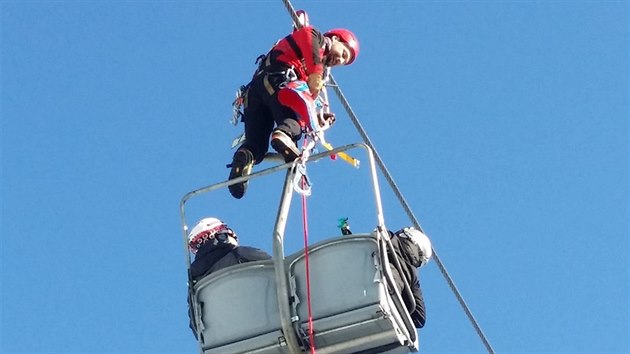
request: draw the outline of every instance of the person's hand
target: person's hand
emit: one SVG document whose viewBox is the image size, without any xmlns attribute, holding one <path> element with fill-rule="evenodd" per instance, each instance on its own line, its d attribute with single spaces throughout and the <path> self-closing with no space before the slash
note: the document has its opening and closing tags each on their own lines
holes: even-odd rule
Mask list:
<svg viewBox="0 0 630 354">
<path fill-rule="evenodd" d="M 323 113 L 323 115 L 319 115 L 319 120 L 320 126 L 326 125 L 327 124 L 331 126 L 336 120 L 335 115 L 334 113 Z"/>
<path fill-rule="evenodd" d="M 312 97 L 315 99 L 318 97 L 320 91 L 323 87 L 323 85 L 322 74 L 317 73 L 313 73 L 308 76 L 307 83 Z"/>
</svg>

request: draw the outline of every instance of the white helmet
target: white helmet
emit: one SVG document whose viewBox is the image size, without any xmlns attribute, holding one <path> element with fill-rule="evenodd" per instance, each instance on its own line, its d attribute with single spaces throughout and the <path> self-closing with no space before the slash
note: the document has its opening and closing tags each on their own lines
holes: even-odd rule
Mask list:
<svg viewBox="0 0 630 354">
<path fill-rule="evenodd" d="M 401 236 L 409 238 L 420 250 L 420 264 L 419 268 L 427 264 L 431 258 L 433 253 L 431 243 L 429 239 L 425 234 L 418 230 L 413 227 L 402 229 Z"/>
<path fill-rule="evenodd" d="M 232 236 L 236 241 L 237 237 L 235 232 L 219 219 L 212 217 L 201 219 L 193 228 L 188 235 L 188 244 L 190 251 L 194 254 L 196 254 L 199 248 L 208 240 L 215 240 L 223 242 L 230 239 L 227 238 L 216 237 L 220 235 Z"/>
</svg>

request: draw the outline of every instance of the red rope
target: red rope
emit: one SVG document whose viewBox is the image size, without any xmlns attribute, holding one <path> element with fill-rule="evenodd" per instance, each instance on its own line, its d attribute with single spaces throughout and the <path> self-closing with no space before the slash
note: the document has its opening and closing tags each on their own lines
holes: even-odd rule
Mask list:
<svg viewBox="0 0 630 354">
<path fill-rule="evenodd" d="M 308 320 L 308 325 L 310 348 L 311 354 L 315 354 L 315 347 L 314 338 L 313 323 L 311 301 L 310 278 L 309 262 L 308 241 L 308 223 L 307 214 L 306 195 L 302 194 L 302 210 L 304 239 L 305 259 L 306 284 L 307 298 Z M 303 176 L 301 181 L 302 185 L 302 189 L 304 189 L 306 184 L 305 181 L 305 177 Z"/>
</svg>

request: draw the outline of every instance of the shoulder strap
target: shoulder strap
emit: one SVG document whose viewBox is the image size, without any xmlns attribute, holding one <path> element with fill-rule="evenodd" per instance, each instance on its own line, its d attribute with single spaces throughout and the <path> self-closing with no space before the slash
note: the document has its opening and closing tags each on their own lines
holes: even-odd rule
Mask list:
<svg viewBox="0 0 630 354">
<path fill-rule="evenodd" d="M 286 38 L 290 46 L 297 56 L 299 58 L 303 58 L 303 54 L 300 48 L 297 43 L 293 37 L 293 35 L 288 35 Z"/>
</svg>

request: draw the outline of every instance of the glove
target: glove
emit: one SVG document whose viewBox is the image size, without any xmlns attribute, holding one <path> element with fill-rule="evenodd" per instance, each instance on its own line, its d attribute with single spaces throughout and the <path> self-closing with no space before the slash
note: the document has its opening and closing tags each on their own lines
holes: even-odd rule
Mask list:
<svg viewBox="0 0 630 354">
<path fill-rule="evenodd" d="M 322 74 L 317 73 L 313 73 L 308 76 L 307 82 L 311 95 L 314 99 L 318 97 L 320 91 L 323 87 L 323 85 Z"/>
<path fill-rule="evenodd" d="M 320 125 L 324 125 L 327 123 L 328 125 L 332 125 L 336 120 L 335 115 L 334 113 L 323 113 L 323 117 L 321 114 L 319 117 L 319 121 Z"/>
</svg>

